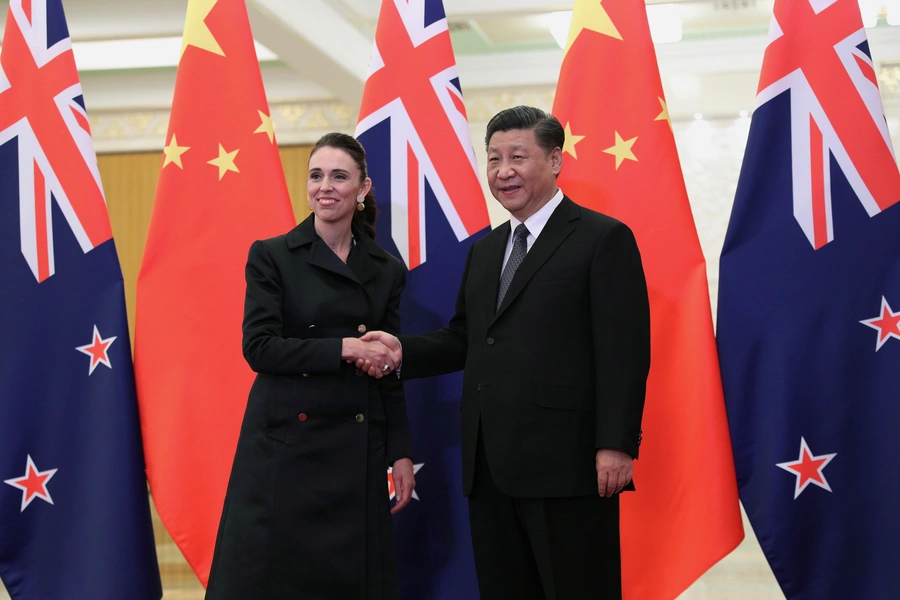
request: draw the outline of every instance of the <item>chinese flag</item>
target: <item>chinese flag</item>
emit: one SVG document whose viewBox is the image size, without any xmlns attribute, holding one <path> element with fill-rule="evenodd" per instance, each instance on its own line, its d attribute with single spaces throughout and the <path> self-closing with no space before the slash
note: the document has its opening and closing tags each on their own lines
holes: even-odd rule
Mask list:
<svg viewBox="0 0 900 600">
<path fill-rule="evenodd" d="M 150 228 L 137 285 L 135 347 L 135 367 L 146 462 L 152 497 L 163 522 L 204 586 L 208 578 L 219 520 L 247 397 L 254 376 L 241 354 L 241 330 L 245 284 L 243 275 L 248 249 L 253 241 L 286 232 L 295 224 L 270 117 L 244 0 L 189 0 L 174 98 Z"/>
<path fill-rule="evenodd" d="M 636 234 L 648 282 L 651 308 L 651 362 L 643 424 L 643 442 L 634 475 L 637 492 L 623 494 L 621 524 L 624 599 L 629 600 L 674 599 L 711 566 L 735 548 L 743 537 L 735 474 L 711 316 L 705 263 L 692 217 L 676 149 L 643 0 L 575 0 L 571 29 L 559 79 L 553 113 L 566 129 L 566 142 L 559 186 L 577 202 L 626 222 Z"/>
</svg>

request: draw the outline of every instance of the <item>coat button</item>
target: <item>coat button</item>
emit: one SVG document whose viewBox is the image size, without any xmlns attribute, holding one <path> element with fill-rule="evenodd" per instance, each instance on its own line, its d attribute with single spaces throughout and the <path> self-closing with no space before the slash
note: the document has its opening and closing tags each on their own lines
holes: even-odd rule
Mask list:
<svg viewBox="0 0 900 600">
<path fill-rule="evenodd" d="M 488 337 L 486 341 L 487 345 L 491 346 L 494 345 L 495 340 L 491 337 Z"/>
<path fill-rule="evenodd" d="M 364 422 L 365 418 L 363 414 L 357 414 L 355 418 L 355 420 L 359 423 L 360 423 Z"/>
<path fill-rule="evenodd" d="M 302 376 L 305 377 L 309 377 L 309 373 L 302 373 Z"/>
<path fill-rule="evenodd" d="M 477 392 L 482 390 L 482 384 L 480 383 L 478 383 L 476 387 Z"/>
<path fill-rule="evenodd" d="M 355 369 L 357 370 L 355 371 L 357 376 L 361 376 L 364 375 L 363 371 L 359 369 Z"/>
<path fill-rule="evenodd" d="M 359 333 L 365 333 L 366 331 L 366 327 L 364 324 L 360 324 L 357 329 Z"/>
<path fill-rule="evenodd" d="M 308 419 L 308 415 L 305 413 L 300 413 L 298 416 L 298 420 L 302 422 L 304 422 Z"/>
</svg>

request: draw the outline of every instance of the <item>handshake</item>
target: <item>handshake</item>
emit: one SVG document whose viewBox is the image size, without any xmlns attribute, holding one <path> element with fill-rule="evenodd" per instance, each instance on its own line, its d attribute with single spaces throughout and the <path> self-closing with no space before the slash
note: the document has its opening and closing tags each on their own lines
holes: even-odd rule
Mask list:
<svg viewBox="0 0 900 600">
<path fill-rule="evenodd" d="M 398 339 L 393 335 L 380 331 L 372 331 L 359 338 L 342 338 L 342 358 L 348 363 L 355 363 L 358 370 L 378 379 L 397 371 L 402 361 L 402 350 Z"/>
</svg>

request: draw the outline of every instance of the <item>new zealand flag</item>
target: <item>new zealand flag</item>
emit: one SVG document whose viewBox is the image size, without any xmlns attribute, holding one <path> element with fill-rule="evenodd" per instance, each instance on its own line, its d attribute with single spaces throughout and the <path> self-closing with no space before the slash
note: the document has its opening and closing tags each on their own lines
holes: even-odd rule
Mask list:
<svg viewBox="0 0 900 600">
<path fill-rule="evenodd" d="M 857 0 L 777 0 L 739 185 L 722 255 L 717 336 L 741 499 L 778 582 L 789 599 L 900 598 L 900 512 L 896 509 L 900 491 L 900 388 L 896 376 L 900 357 L 900 206 L 900 181 Z"/>
<path fill-rule="evenodd" d="M 0 328 L 4 337 L 0 349 L 0 576 L 14 600 L 159 599 L 161 591 L 145 480 L 122 279 L 67 28 L 60 0 L 11 0 L 0 59 L 0 271 Z"/>
<path fill-rule="evenodd" d="M 379 207 L 378 243 L 401 258 L 410 270 L 401 306 L 404 333 L 425 333 L 445 326 L 451 317 L 469 245 L 491 226 L 477 170 L 445 14 L 440 0 L 385 0 L 381 7 L 371 65 L 361 106 L 357 135 L 367 151 L 368 164 Z M 398 557 L 404 597 L 432 600 L 478 599 L 466 504 L 462 495 L 459 452 L 461 375 L 454 374 L 405 383 L 415 463 L 417 487 L 413 502 L 395 520 Z"/>
</svg>

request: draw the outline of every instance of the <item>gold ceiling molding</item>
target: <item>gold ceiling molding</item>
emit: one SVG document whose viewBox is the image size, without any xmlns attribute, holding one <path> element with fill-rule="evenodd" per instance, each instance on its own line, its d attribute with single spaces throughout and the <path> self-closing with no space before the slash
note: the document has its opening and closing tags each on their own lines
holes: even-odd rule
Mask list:
<svg viewBox="0 0 900 600">
<path fill-rule="evenodd" d="M 90 121 L 97 153 L 160 151 L 165 144 L 169 113 L 168 109 L 135 111 L 90 111 Z M 278 102 L 271 106 L 271 115 L 280 145 L 312 144 L 325 133 L 332 131 L 354 132 L 358 108 L 338 101 Z M 483 131 L 485 124 L 500 110 L 520 104 L 535 106 L 550 111 L 553 102 L 554 87 L 500 91 L 494 90 L 487 91 L 475 90 L 466 93 L 466 104 L 469 122 L 473 132 Z M 879 72 L 879 82 L 886 107 L 891 114 L 900 101 L 900 63 L 884 63 Z"/>
<path fill-rule="evenodd" d="M 134 111 L 113 111 L 93 110 L 89 109 L 89 118 L 95 146 L 98 153 L 136 152 L 141 151 L 158 151 L 163 148 L 168 127 L 169 109 Z M 355 126 L 357 108 L 335 101 L 276 103 L 271 106 L 271 115 L 279 143 L 283 145 L 305 144 L 314 142 L 324 133 L 335 130 L 352 132 Z"/>
<path fill-rule="evenodd" d="M 124 111 L 118 110 L 91 110 L 89 105 L 89 118 L 95 146 L 98 153 L 158 151 L 164 148 L 170 109 Z M 271 115 L 280 145 L 311 144 L 325 133 L 332 131 L 352 133 L 356 125 L 358 107 L 336 101 L 279 102 L 271 105 Z M 553 99 L 553 88 L 524 90 L 482 92 L 474 91 L 466 94 L 466 102 L 470 124 L 484 124 L 495 114 L 504 108 L 518 104 L 529 104 L 549 110 Z"/>
</svg>

